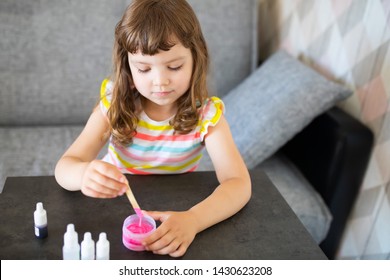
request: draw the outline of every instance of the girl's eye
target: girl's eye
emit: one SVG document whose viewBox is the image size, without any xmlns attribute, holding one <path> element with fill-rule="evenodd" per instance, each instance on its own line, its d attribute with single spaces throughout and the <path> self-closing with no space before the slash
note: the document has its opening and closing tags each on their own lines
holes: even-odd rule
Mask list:
<svg viewBox="0 0 390 280">
<path fill-rule="evenodd" d="M 146 73 L 151 70 L 149 69 L 137 69 L 139 73 Z"/>
<path fill-rule="evenodd" d="M 181 69 L 183 65 L 181 65 L 177 67 L 168 67 L 169 69 L 173 71 L 177 71 Z"/>
</svg>

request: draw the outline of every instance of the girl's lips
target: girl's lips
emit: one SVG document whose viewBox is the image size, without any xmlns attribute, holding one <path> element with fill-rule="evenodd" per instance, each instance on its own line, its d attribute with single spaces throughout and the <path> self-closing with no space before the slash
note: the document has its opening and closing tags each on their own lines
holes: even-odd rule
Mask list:
<svg viewBox="0 0 390 280">
<path fill-rule="evenodd" d="M 170 94 L 171 93 L 173 92 L 171 91 L 161 91 L 159 92 L 153 92 L 154 95 L 161 96 L 162 97 Z"/>
</svg>

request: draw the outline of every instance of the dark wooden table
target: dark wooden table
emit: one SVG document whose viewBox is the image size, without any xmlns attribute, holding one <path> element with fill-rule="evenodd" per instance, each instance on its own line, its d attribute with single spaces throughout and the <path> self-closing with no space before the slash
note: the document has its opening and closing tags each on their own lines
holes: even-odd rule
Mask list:
<svg viewBox="0 0 390 280">
<path fill-rule="evenodd" d="M 74 223 L 81 244 L 85 232 L 90 231 L 96 243 L 100 232 L 106 232 L 110 243 L 111 259 L 170 259 L 169 256 L 154 255 L 150 252 L 132 252 L 122 245 L 122 225 L 125 218 L 134 213 L 126 196 L 110 199 L 97 199 L 84 196 L 81 192 L 70 192 L 61 188 L 52 176 L 44 177 L 8 177 L 0 197 L 0 259 L 62 259 L 63 236 L 69 223 Z M 266 175 L 260 170 L 252 170 L 251 175 L 253 192 L 251 200 L 242 210 L 232 217 L 198 234 L 182 259 L 270 259 L 326 259 L 326 257 Z M 214 172 L 195 172 L 181 175 L 128 176 L 133 191 L 141 207 L 147 210 L 186 210 L 209 195 L 218 184 Z M 42 202 L 47 212 L 49 237 L 41 240 L 34 237 L 33 214 L 37 202 Z"/>
</svg>

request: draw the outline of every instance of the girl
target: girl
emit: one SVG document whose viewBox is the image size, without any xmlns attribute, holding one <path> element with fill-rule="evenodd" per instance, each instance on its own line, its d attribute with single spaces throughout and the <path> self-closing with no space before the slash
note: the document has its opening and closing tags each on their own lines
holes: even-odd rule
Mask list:
<svg viewBox="0 0 390 280">
<path fill-rule="evenodd" d="M 110 198 L 123 195 L 128 187 L 127 178 L 121 173 L 140 174 L 166 174 L 190 172 L 195 170 L 201 157 L 202 149 L 206 147 L 215 168 L 217 177 L 220 184 L 209 197 L 186 211 L 176 212 L 145 211 L 145 213 L 162 222 L 156 231 L 143 241 L 147 249 L 157 254 L 168 254 L 174 257 L 183 256 L 197 233 L 235 214 L 248 202 L 251 194 L 251 185 L 248 171 L 234 143 L 227 123 L 223 115 L 223 102 L 215 97 L 207 98 L 206 78 L 209 58 L 205 41 L 198 21 L 190 5 L 184 0 L 134 0 L 127 9 L 116 27 L 113 59 L 114 69 L 111 81 L 107 80 L 103 81 L 101 89 L 101 100 L 92 113 L 83 131 L 58 162 L 54 173 L 58 182 L 66 190 L 80 190 L 87 196 L 103 198 Z M 95 159 L 108 140 L 108 154 L 101 160 Z"/>
</svg>

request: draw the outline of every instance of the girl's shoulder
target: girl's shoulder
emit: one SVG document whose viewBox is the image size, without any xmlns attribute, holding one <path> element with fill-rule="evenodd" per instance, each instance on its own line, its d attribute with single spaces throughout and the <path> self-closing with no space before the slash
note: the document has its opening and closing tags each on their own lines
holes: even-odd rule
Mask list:
<svg viewBox="0 0 390 280">
<path fill-rule="evenodd" d="M 199 119 L 201 138 L 204 139 L 204 136 L 208 133 L 208 129 L 210 126 L 212 127 L 216 125 L 219 121 L 221 117 L 225 112 L 225 107 L 223 101 L 219 98 L 214 96 L 206 99 L 203 104 L 200 108 L 200 119 Z"/>
<path fill-rule="evenodd" d="M 111 102 L 113 87 L 114 85 L 112 81 L 108 79 L 104 79 L 101 84 L 100 93 L 100 100 L 99 105 L 101 109 L 104 113 L 107 113 L 108 109 L 109 109 Z"/>
</svg>

